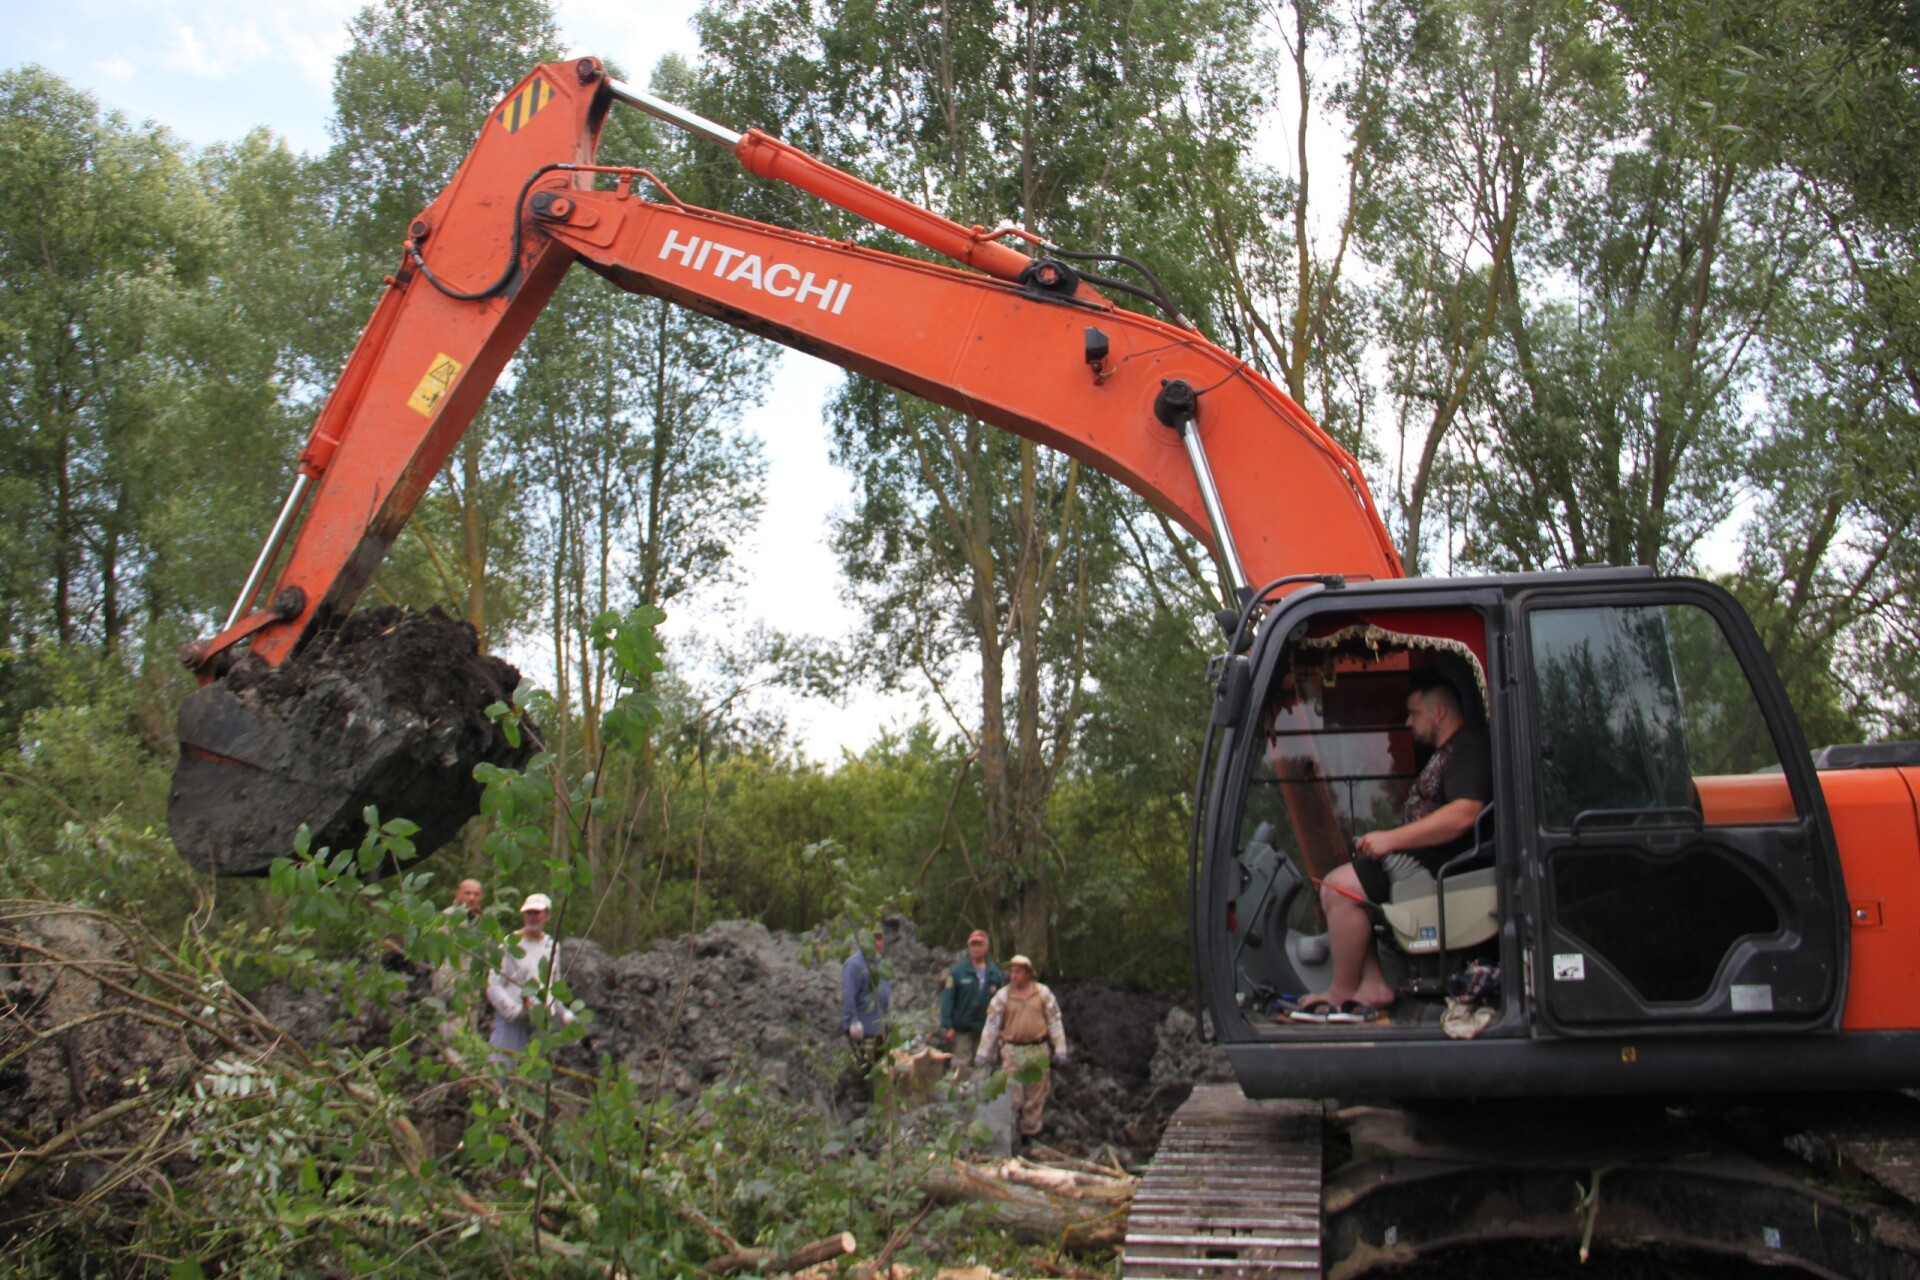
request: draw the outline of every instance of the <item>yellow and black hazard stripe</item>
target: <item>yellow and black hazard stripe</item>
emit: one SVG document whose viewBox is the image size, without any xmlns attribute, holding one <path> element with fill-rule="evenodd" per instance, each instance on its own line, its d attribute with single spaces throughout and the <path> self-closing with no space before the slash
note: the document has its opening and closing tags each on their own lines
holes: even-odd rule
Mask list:
<svg viewBox="0 0 1920 1280">
<path fill-rule="evenodd" d="M 497 113 L 497 118 L 509 133 L 515 132 L 533 118 L 556 94 L 552 85 L 543 78 L 537 77 L 511 95 Z"/>
</svg>

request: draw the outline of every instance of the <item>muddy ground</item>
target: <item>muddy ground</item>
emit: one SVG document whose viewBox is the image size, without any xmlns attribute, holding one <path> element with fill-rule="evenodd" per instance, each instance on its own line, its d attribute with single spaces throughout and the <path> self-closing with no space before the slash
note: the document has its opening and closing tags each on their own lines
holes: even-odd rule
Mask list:
<svg viewBox="0 0 1920 1280">
<path fill-rule="evenodd" d="M 563 1055 L 562 1062 L 587 1071 L 606 1053 L 649 1089 L 688 1103 L 717 1082 L 752 1080 L 788 1101 L 846 1121 L 865 1111 L 868 1092 L 850 1085 L 852 1058 L 840 1029 L 839 972 L 849 946 L 833 937 L 774 933 L 753 922 L 735 920 L 615 958 L 591 942 L 561 941 L 561 977 L 594 1014 L 586 1039 Z M 1075 1060 L 1060 1071 L 1043 1141 L 1072 1153 L 1114 1146 L 1123 1159 L 1149 1156 L 1165 1123 L 1198 1079 L 1230 1079 L 1224 1054 L 1197 1041 L 1191 1012 L 1156 994 L 1074 979 L 1054 984 Z M 955 954 L 922 945 L 911 922 L 890 920 L 885 958 L 893 985 L 893 1018 L 898 1035 L 909 1042 L 934 1034 L 941 981 Z M 277 989 L 261 996 L 262 1011 L 304 1041 L 324 1036 L 337 1015 L 336 1002 L 323 993 Z M 384 1029 L 376 1016 L 362 1028 L 370 1043 L 384 1043 Z"/>
<path fill-rule="evenodd" d="M 838 973 L 850 946 L 822 936 L 775 934 L 752 922 L 735 921 L 615 959 L 590 944 L 575 944 L 565 967 L 574 992 L 596 1013 L 594 1028 L 577 1054 L 606 1052 L 685 1099 L 719 1079 L 755 1074 L 792 1101 L 841 1117 L 860 1105 L 861 1093 L 845 1088 L 850 1056 L 840 1029 Z M 1044 1141 L 1069 1151 L 1097 1150 L 1105 1144 L 1144 1158 L 1158 1141 L 1159 1132 L 1198 1076 L 1227 1079 L 1226 1058 L 1194 1040 L 1192 1015 L 1161 996 L 1090 980 L 1053 983 L 1075 1059 L 1058 1074 Z M 955 954 L 923 946 L 910 922 L 889 921 L 885 959 L 892 976 L 894 1033 L 909 1044 L 935 1035 L 940 984 Z"/>
</svg>

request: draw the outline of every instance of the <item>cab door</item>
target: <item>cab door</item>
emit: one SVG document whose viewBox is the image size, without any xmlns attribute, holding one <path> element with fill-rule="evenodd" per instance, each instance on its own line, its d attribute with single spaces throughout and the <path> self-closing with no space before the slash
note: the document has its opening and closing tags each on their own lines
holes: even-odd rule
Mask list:
<svg viewBox="0 0 1920 1280">
<path fill-rule="evenodd" d="M 1522 829 L 1531 836 L 1525 867 L 1529 912 L 1526 956 L 1536 1035 L 1578 1036 L 1671 1030 L 1749 1033 L 1837 1025 L 1846 976 L 1844 897 L 1837 855 L 1807 751 L 1771 663 L 1737 603 L 1722 590 L 1697 581 L 1643 581 L 1635 584 L 1552 587 L 1525 592 L 1514 600 L 1523 735 Z"/>
</svg>

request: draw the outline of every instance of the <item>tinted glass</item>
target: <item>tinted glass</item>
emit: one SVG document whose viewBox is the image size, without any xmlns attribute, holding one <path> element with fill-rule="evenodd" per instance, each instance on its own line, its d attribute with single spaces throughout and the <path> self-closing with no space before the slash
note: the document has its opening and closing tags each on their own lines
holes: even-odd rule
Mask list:
<svg viewBox="0 0 1920 1280">
<path fill-rule="evenodd" d="M 1612 821 L 1631 822 L 1633 813 L 1659 809 L 1703 811 L 1700 779 L 1777 770 L 1780 760 L 1746 675 L 1717 621 L 1697 605 L 1539 609 L 1529 615 L 1545 825 L 1564 830 L 1582 813 L 1628 811 Z M 1791 818 L 1783 777 L 1774 786 L 1783 802 L 1764 815 L 1771 821 Z"/>
</svg>

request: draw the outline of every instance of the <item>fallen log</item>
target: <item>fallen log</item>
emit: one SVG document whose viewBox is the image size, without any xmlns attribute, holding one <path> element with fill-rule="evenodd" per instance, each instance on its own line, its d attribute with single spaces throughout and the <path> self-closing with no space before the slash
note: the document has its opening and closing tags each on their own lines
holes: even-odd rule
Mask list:
<svg viewBox="0 0 1920 1280">
<path fill-rule="evenodd" d="M 1100 1198 L 1068 1199 L 991 1175 L 958 1161 L 933 1167 L 921 1178 L 921 1190 L 941 1203 L 978 1205 L 989 1224 L 1024 1243 L 1060 1247 L 1080 1253 L 1114 1252 L 1124 1241 L 1126 1213 L 1131 1191 Z"/>
<path fill-rule="evenodd" d="M 768 1248 L 740 1248 L 721 1255 L 708 1262 L 702 1269 L 704 1275 L 720 1276 L 749 1271 L 759 1271 L 765 1274 L 783 1274 L 798 1271 L 854 1252 L 857 1247 L 856 1238 L 849 1232 L 842 1232 L 835 1236 L 800 1246 L 788 1253 Z"/>
<path fill-rule="evenodd" d="M 1091 1173 L 1044 1163 L 1037 1163 L 1016 1157 L 992 1163 L 971 1165 L 973 1172 L 989 1178 L 1026 1186 L 1069 1200 L 1088 1199 L 1125 1202 L 1130 1200 L 1137 1180 L 1123 1174 L 1119 1176 L 1103 1171 Z"/>
</svg>

